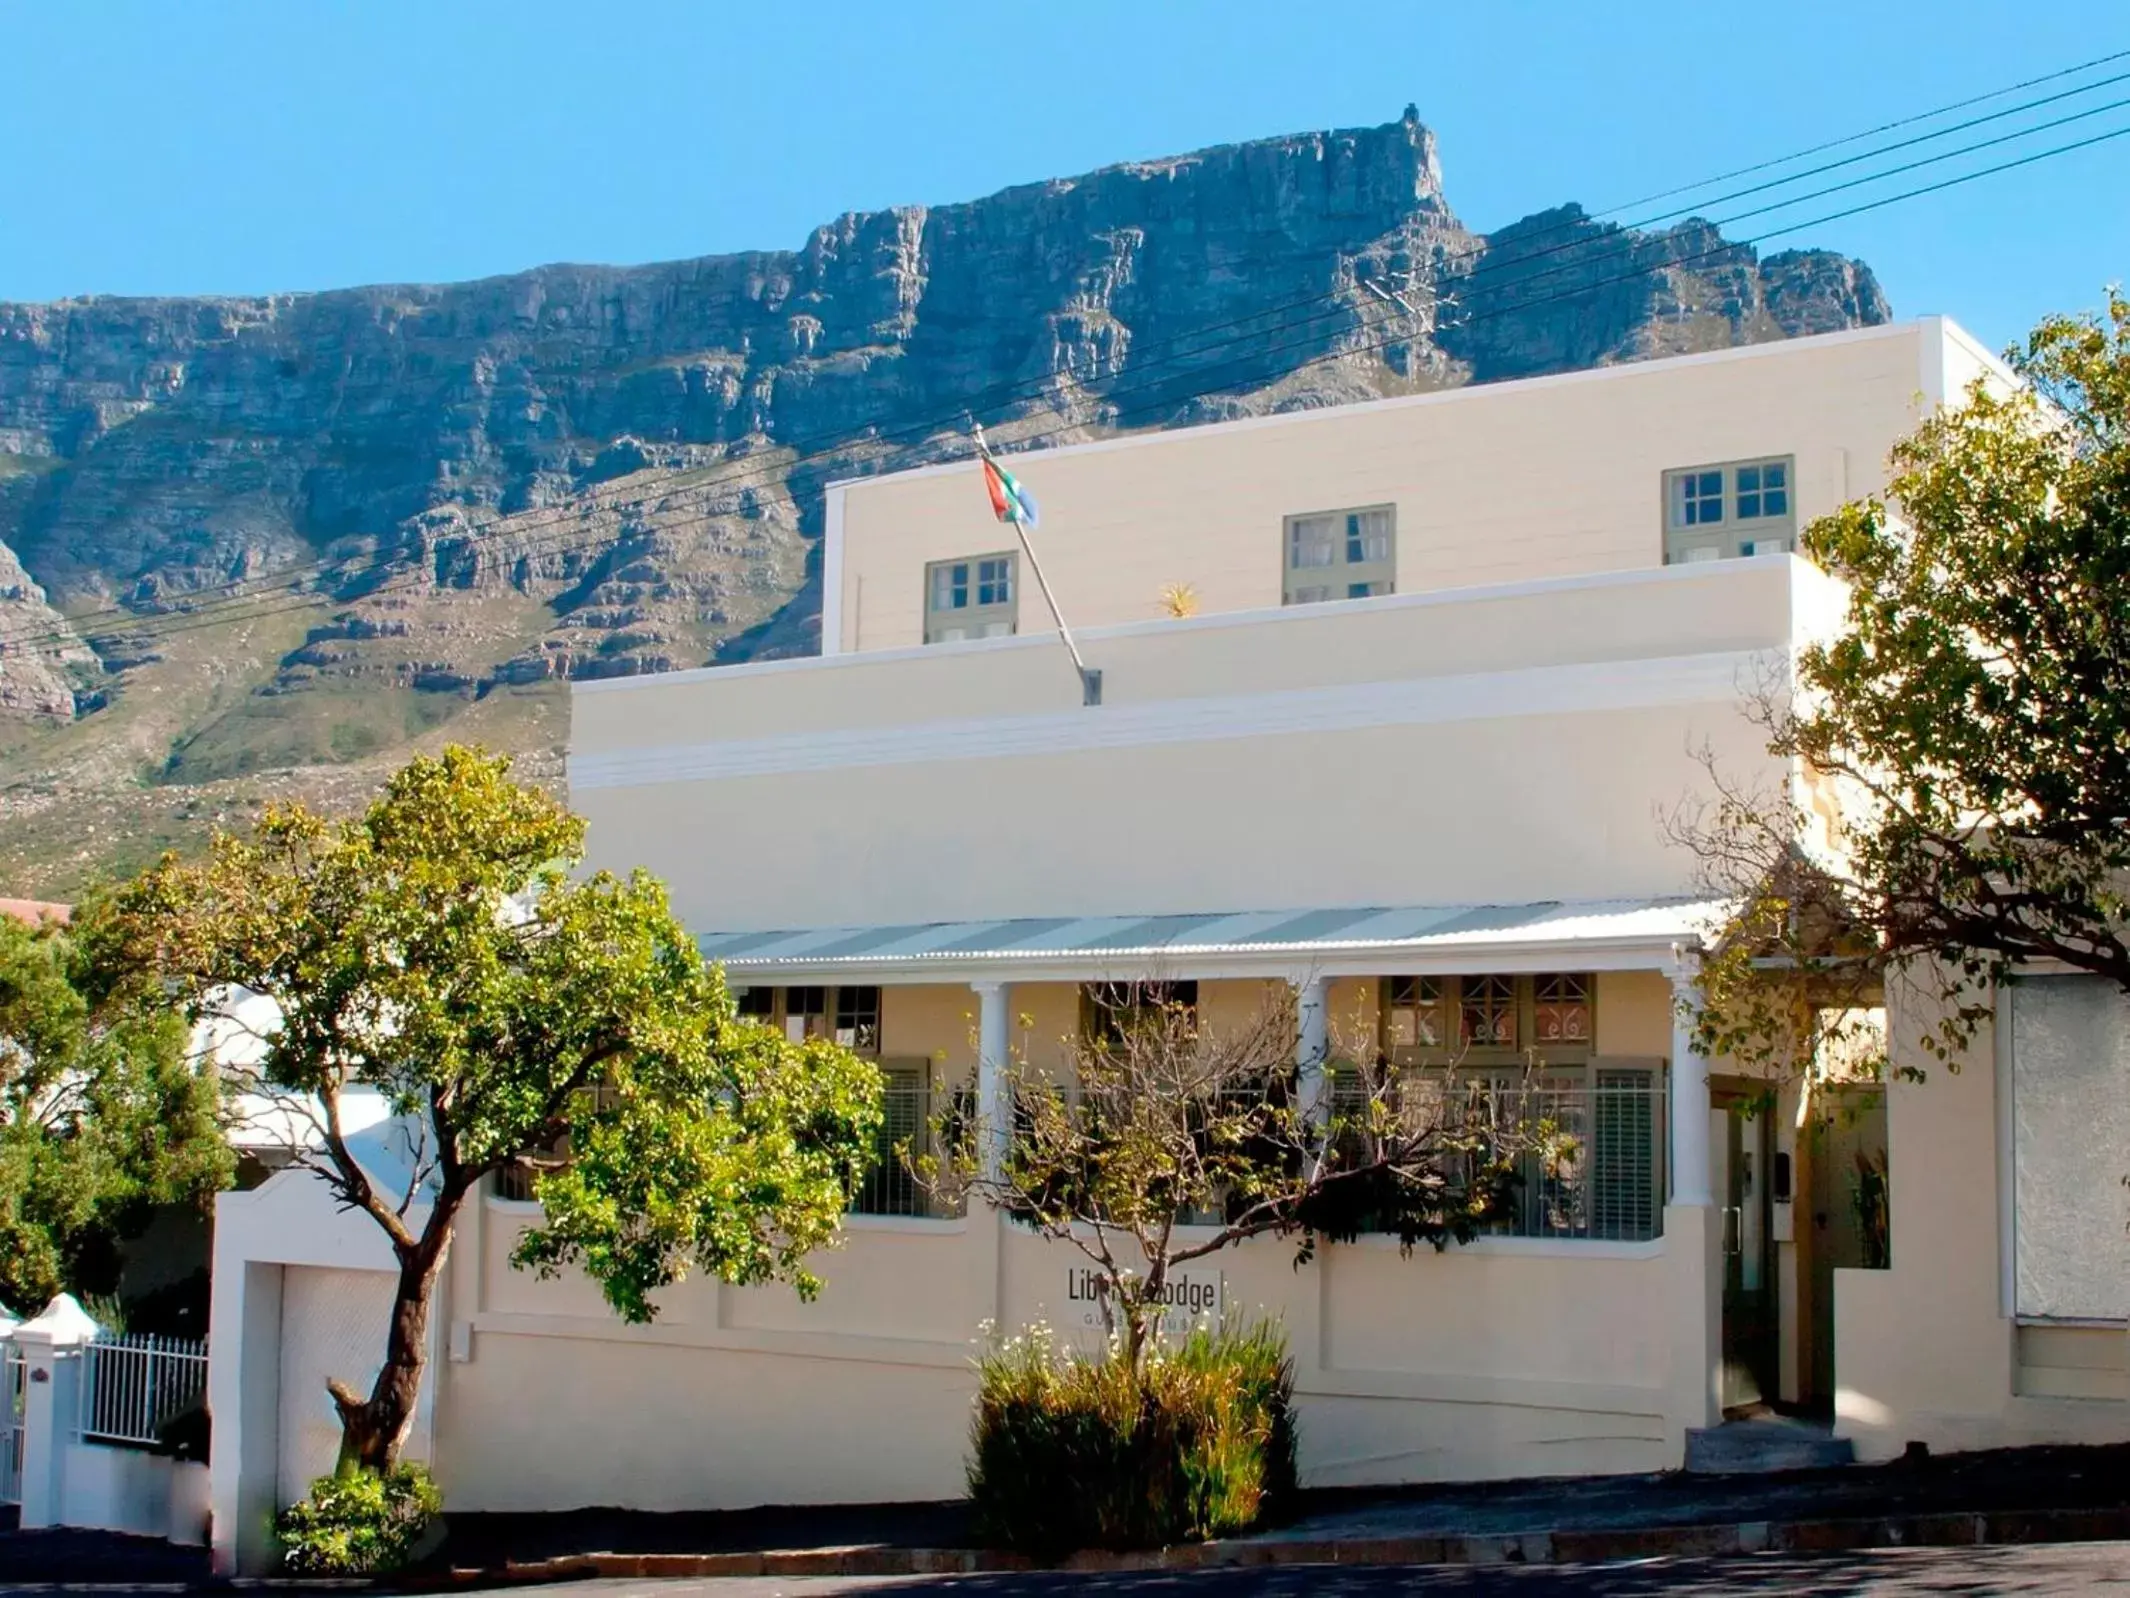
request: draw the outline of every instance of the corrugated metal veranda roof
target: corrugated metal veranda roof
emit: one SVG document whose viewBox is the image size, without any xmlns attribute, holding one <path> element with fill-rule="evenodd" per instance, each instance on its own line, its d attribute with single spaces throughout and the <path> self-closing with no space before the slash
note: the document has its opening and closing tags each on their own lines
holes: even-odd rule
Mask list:
<svg viewBox="0 0 2130 1598">
<path fill-rule="evenodd" d="M 1448 955 L 1514 948 L 1537 950 L 1601 945 L 1655 947 L 1681 940 L 1697 943 L 1725 909 L 1718 903 L 1684 898 L 1487 905 L 1338 908 L 1145 916 L 1035 918 L 702 934 L 697 941 L 706 957 L 742 974 L 803 970 L 856 975 L 937 969 L 1081 964 L 1100 971 L 1130 966 L 1172 969 L 1188 963 L 1251 964 L 1261 960 L 1303 965 L 1336 957 Z"/>
</svg>

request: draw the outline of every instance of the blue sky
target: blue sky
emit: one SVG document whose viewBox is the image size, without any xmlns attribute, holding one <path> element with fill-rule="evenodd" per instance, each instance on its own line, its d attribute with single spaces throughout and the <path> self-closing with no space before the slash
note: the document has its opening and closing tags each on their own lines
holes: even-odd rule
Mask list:
<svg viewBox="0 0 2130 1598">
<path fill-rule="evenodd" d="M 1482 229 L 1571 198 L 1596 210 L 2130 46 L 2130 13 L 2119 0 L 1805 0 L 1742 11 L 1661 0 L 1496 0 L 1450 8 L 1391 0 L 1349 7 L 1239 0 L 1075 0 L 1070 4 L 823 0 L 801 5 L 521 0 L 200 0 L 197 4 L 0 0 L 0 151 L 7 152 L 6 207 L 0 214 L 0 299 L 80 294 L 246 292 L 481 276 L 559 259 L 628 262 L 802 243 L 809 228 L 845 210 L 968 198 L 1011 184 L 1258 135 L 1392 121 L 1410 100 L 1439 135 L 1452 207 Z M 2000 346 L 2049 309 L 2096 305 L 2104 284 L 2130 276 L 2130 137 L 2020 171 L 1778 241 L 1819 243 L 1866 257 L 1903 315 L 1944 310 Z M 2130 123 L 2129 107 L 1967 161 L 1976 165 Z M 2129 81 L 2026 120 L 2130 97 Z M 1865 189 L 1786 216 L 1809 217 L 1882 191 Z M 1958 163 L 1888 185 L 1902 187 L 1959 170 Z"/>
</svg>

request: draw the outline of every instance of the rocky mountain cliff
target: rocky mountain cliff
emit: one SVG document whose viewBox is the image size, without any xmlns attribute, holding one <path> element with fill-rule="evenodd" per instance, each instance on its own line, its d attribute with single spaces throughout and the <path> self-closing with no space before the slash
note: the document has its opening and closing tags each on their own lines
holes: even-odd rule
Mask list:
<svg viewBox="0 0 2130 1598">
<path fill-rule="evenodd" d="M 816 639 L 820 483 L 958 453 L 968 415 L 1030 446 L 1876 323 L 1889 311 L 1868 267 L 1822 251 L 1760 257 L 1701 223 L 1631 234 L 1565 206 L 1482 237 L 1464 228 L 1445 202 L 1434 138 L 1411 111 L 1386 127 L 1270 139 L 1011 189 L 972 203 L 844 215 L 800 247 L 631 268 L 552 266 L 475 283 L 220 299 L 108 299 L 0 305 L 0 882 L 50 892 L 275 792 L 353 792 L 408 743 L 466 736 L 523 749 L 548 771 L 563 731 L 558 682 L 811 649 Z"/>
</svg>

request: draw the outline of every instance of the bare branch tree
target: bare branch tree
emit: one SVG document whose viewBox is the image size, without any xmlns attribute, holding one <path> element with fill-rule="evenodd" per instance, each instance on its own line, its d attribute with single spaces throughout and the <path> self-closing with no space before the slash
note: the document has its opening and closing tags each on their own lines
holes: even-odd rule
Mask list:
<svg viewBox="0 0 2130 1598">
<path fill-rule="evenodd" d="M 935 1123 L 941 1154 L 911 1161 L 921 1183 L 947 1199 L 978 1195 L 1048 1239 L 1069 1243 L 1091 1262 L 1106 1329 L 1135 1366 L 1160 1328 L 1178 1268 L 1263 1235 L 1296 1239 L 1298 1260 L 1310 1257 L 1320 1240 L 1347 1241 L 1369 1230 L 1397 1235 L 1404 1249 L 1469 1240 L 1505 1210 L 1526 1156 L 1558 1140 L 1554 1128 L 1525 1115 L 1523 1101 L 1444 1071 L 1401 1071 L 1379 1056 L 1371 1038 L 1357 1061 L 1322 1061 L 1321 1089 L 1297 1064 L 1297 1004 L 1283 983 L 1256 1013 L 1232 1028 L 1210 1026 L 1165 983 L 1145 982 L 1097 988 L 1090 999 L 1093 1024 L 1068 1046 L 1069 1078 L 1056 1080 L 1019 1058 L 1004 1065 L 1013 1124 L 994 1130 L 972 1116 L 949 1114 Z M 987 1169 L 982 1151 L 993 1136 L 1001 1149 L 995 1169 Z"/>
</svg>

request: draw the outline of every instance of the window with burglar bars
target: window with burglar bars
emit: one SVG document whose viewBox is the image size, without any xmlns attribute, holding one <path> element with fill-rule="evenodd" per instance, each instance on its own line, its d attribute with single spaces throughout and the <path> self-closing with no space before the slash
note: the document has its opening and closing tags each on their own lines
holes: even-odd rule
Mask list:
<svg viewBox="0 0 2130 1598">
<path fill-rule="evenodd" d="M 930 1062 L 882 1062 L 883 1090 L 883 1122 L 877 1141 L 876 1159 L 852 1207 L 854 1213 L 872 1215 L 923 1216 L 932 1213 L 929 1200 L 898 1150 L 906 1147 L 913 1154 L 922 1154 L 928 1145 L 931 1110 Z"/>
<path fill-rule="evenodd" d="M 1393 1103 L 1415 1116 L 1477 1114 L 1506 1129 L 1518 1123 L 1548 1131 L 1545 1149 L 1525 1156 L 1511 1210 L 1489 1229 L 1501 1235 L 1641 1241 L 1660 1235 L 1666 1129 L 1662 1065 L 1606 1059 L 1595 1055 L 1595 978 L 1587 972 L 1529 975 L 1394 976 L 1381 979 L 1379 1011 L 1382 1068 L 1391 1071 Z M 1365 1099 L 1365 1085 L 1350 1071 L 1334 1080 L 1334 1110 L 1354 1115 Z"/>
<path fill-rule="evenodd" d="M 740 1015 L 773 1027 L 795 1043 L 823 1036 L 878 1062 L 883 1076 L 883 1124 L 876 1141 L 875 1159 L 850 1207 L 858 1215 L 929 1216 L 936 1211 L 897 1149 L 921 1156 L 930 1149 L 933 1108 L 929 1060 L 880 1060 L 882 995 L 878 985 L 798 985 L 782 987 L 751 986 L 737 995 Z"/>
</svg>

